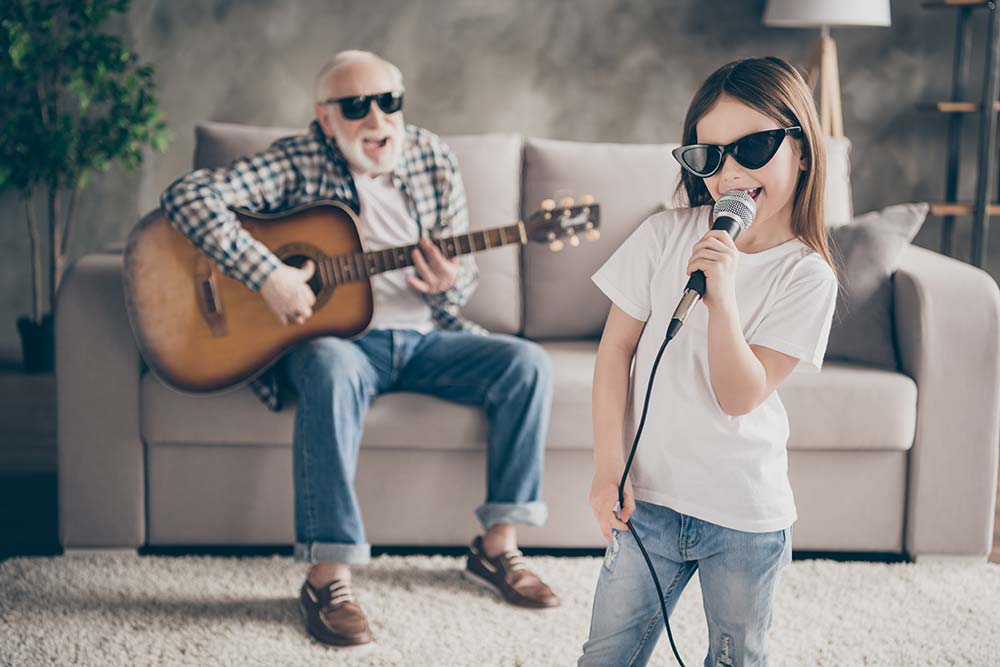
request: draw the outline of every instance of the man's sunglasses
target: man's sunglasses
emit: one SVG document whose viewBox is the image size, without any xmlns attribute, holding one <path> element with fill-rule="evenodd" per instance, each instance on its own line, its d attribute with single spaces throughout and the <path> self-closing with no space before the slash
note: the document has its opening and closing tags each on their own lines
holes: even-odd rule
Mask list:
<svg viewBox="0 0 1000 667">
<path fill-rule="evenodd" d="M 358 120 L 364 118 L 369 112 L 371 103 L 373 99 L 384 114 L 391 114 L 400 111 L 403 105 L 403 91 L 392 91 L 372 95 L 354 96 L 323 100 L 322 104 L 339 104 L 341 112 L 345 119 L 352 120 Z"/>
<path fill-rule="evenodd" d="M 676 148 L 671 152 L 680 165 L 696 176 L 704 178 L 710 177 L 720 169 L 726 154 L 731 154 L 738 163 L 747 168 L 754 170 L 763 167 L 776 153 L 786 135 L 801 136 L 802 130 L 800 126 L 793 126 L 749 134 L 728 145 L 693 144 Z"/>
</svg>

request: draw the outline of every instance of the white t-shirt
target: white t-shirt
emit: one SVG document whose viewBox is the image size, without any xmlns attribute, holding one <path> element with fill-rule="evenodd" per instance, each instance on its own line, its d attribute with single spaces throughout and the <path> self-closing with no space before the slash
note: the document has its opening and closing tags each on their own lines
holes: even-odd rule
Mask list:
<svg viewBox="0 0 1000 667">
<path fill-rule="evenodd" d="M 750 413 L 733 417 L 724 412 L 711 385 L 707 343 L 708 308 L 699 302 L 664 351 L 656 373 L 646 421 L 630 474 L 636 497 L 721 526 L 749 532 L 770 532 L 793 525 L 798 515 L 787 475 L 788 420 L 777 390 Z M 711 205 L 660 212 L 646 219 L 591 278 L 623 312 L 646 323 L 637 347 L 626 419 L 624 450 L 626 457 L 631 449 L 653 362 L 688 279 L 685 271 L 695 245 L 711 227 Z M 794 372 L 820 372 L 837 297 L 837 278 L 821 256 L 796 238 L 760 252 L 739 254 L 735 277 L 735 291 L 740 320 L 747 343 L 770 348 L 800 358 Z"/>
<path fill-rule="evenodd" d="M 407 208 L 402 192 L 394 186 L 389 173 L 374 179 L 351 170 L 360 201 L 360 220 L 366 250 L 379 250 L 417 243 L 419 239 L 419 228 Z M 430 308 L 419 292 L 410 286 L 406 280 L 406 275 L 418 275 L 414 267 L 409 267 L 377 274 L 371 277 L 375 307 L 370 329 L 413 329 L 425 334 L 435 327 Z"/>
</svg>

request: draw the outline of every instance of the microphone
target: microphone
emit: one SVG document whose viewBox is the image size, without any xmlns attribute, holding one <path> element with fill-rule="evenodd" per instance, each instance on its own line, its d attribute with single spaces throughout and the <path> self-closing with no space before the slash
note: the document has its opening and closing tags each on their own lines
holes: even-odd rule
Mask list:
<svg viewBox="0 0 1000 667">
<path fill-rule="evenodd" d="M 756 214 L 756 205 L 752 197 L 743 190 L 729 190 L 715 204 L 713 209 L 714 219 L 712 230 L 724 230 L 735 240 L 741 232 L 750 227 Z M 680 301 L 672 317 L 667 330 L 667 338 L 671 340 L 684 323 L 694 306 L 703 298 L 706 287 L 706 279 L 703 271 L 699 269 L 691 274 Z"/>
</svg>

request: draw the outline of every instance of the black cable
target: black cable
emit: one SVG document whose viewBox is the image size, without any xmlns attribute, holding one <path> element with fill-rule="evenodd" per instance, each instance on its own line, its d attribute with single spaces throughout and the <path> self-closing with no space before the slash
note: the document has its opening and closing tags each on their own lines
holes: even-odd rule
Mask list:
<svg viewBox="0 0 1000 667">
<path fill-rule="evenodd" d="M 624 487 L 633 460 L 646 418 L 651 392 L 656 370 L 666 346 L 681 327 L 682 322 L 676 318 L 672 318 L 665 337 L 652 366 L 648 382 L 640 421 L 636 432 L 631 451 L 625 466 L 619 487 L 619 505 L 620 511 L 624 511 Z M 661 586 L 656 575 L 654 567 L 634 527 L 630 518 L 626 523 L 637 543 L 652 576 L 660 604 L 668 638 L 674 654 L 681 667 L 685 667 L 676 647 L 669 624 L 668 614 Z"/>
</svg>

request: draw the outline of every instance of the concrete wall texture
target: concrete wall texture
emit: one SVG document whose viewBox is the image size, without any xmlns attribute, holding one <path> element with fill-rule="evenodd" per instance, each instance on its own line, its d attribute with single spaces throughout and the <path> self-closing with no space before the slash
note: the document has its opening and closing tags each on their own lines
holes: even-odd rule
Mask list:
<svg viewBox="0 0 1000 667">
<path fill-rule="evenodd" d="M 311 118 L 313 75 L 329 55 L 349 47 L 376 51 L 401 66 L 408 86 L 406 120 L 443 134 L 501 131 L 568 140 L 620 142 L 678 142 L 687 105 L 702 80 L 720 65 L 741 57 L 778 55 L 804 69 L 820 30 L 763 27 L 764 0 L 365 0 L 352 2 L 323 0 L 134 0 L 128 14 L 115 27 L 144 61 L 155 65 L 158 99 L 175 137 L 166 153 L 150 153 L 139 172 L 127 172 L 117 166 L 97 177 L 78 203 L 79 220 L 71 250 L 74 258 L 121 239 L 144 212 L 155 206 L 161 189 L 191 167 L 194 124 L 207 120 L 304 128 Z M 946 117 L 917 109 L 917 103 L 949 98 L 956 9 L 924 9 L 915 0 L 893 0 L 891 28 L 844 28 L 831 31 L 838 44 L 845 132 L 852 140 L 853 197 L 856 215 L 901 201 L 943 201 L 946 151 Z M 28 245 L 23 207 L 9 192 L 0 201 L 0 351 L 9 358 L 20 355 L 15 319 L 31 309 Z M 965 120 L 960 196 L 969 201 L 975 192 L 977 114 Z M 979 99 L 988 13 L 982 9 L 974 11 L 971 99 Z M 940 219 L 929 218 L 915 241 L 920 246 L 938 248 Z M 959 218 L 956 255 L 967 260 L 971 217 Z M 991 272 L 1000 271 L 1000 233 L 990 233 Z"/>
</svg>

